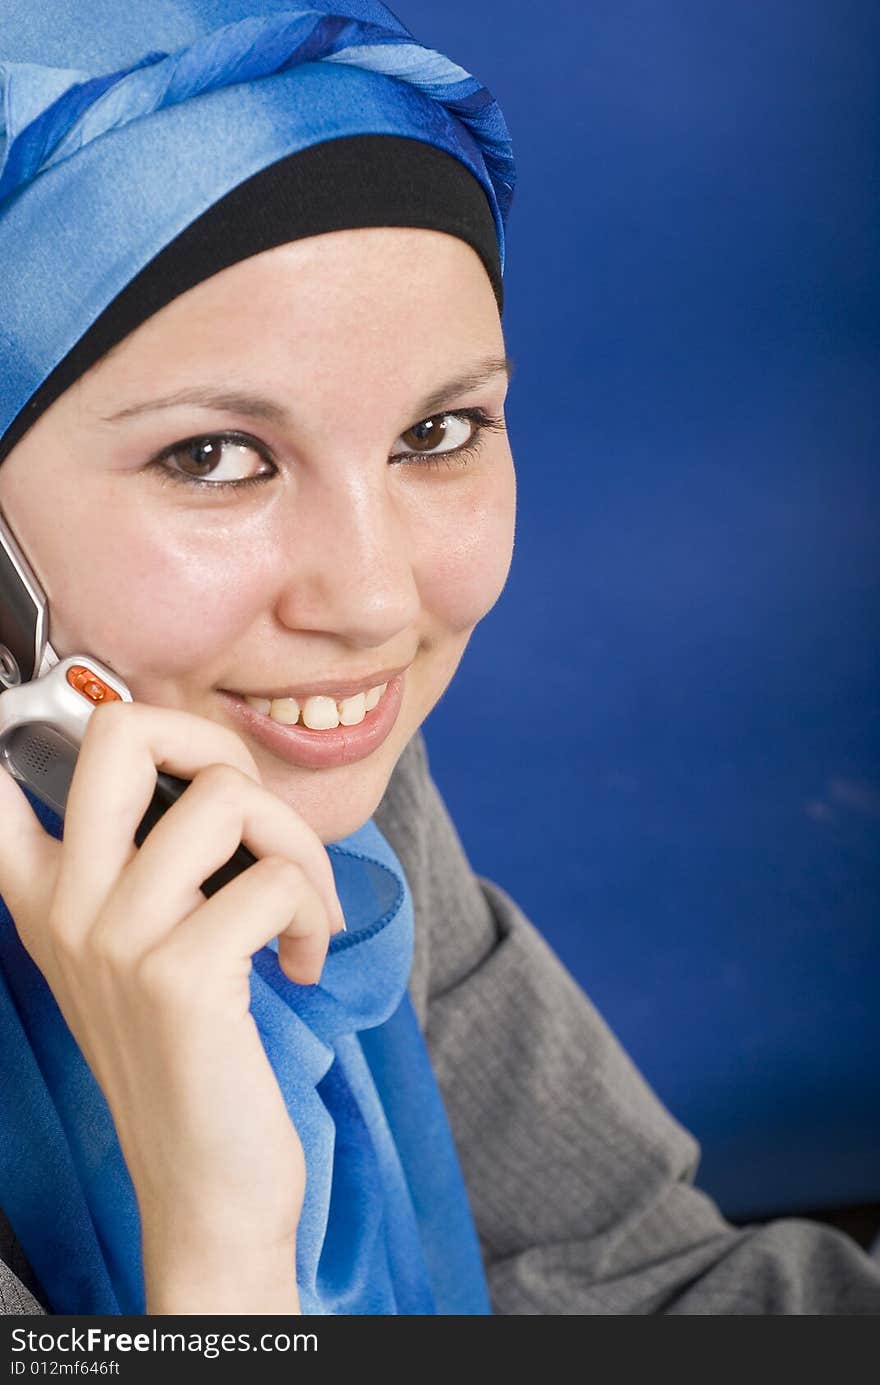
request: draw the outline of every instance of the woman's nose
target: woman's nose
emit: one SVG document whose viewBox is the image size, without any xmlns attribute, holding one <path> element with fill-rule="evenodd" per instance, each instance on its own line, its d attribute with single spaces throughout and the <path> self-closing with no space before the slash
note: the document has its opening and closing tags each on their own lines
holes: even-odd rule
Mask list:
<svg viewBox="0 0 880 1385">
<path fill-rule="evenodd" d="M 293 501 L 288 540 L 287 577 L 278 604 L 278 618 L 291 630 L 321 631 L 365 647 L 390 646 L 401 632 L 415 625 L 421 604 L 414 567 L 413 537 L 405 511 L 384 480 L 349 477 L 324 480 L 302 488 Z"/>
</svg>

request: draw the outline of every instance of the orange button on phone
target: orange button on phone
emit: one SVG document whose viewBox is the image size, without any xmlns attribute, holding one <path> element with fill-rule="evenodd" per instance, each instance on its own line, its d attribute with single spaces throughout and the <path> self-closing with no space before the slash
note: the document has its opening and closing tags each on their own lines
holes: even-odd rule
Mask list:
<svg viewBox="0 0 880 1385">
<path fill-rule="evenodd" d="M 115 700 L 122 700 L 119 694 L 109 686 L 90 669 L 84 666 L 75 665 L 69 669 L 66 676 L 69 683 L 74 689 L 95 704 Z"/>
</svg>

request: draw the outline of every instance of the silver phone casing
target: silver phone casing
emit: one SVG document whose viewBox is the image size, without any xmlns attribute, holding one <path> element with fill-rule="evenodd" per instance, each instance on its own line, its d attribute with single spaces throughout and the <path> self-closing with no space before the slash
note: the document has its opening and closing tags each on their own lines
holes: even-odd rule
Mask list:
<svg viewBox="0 0 880 1385">
<path fill-rule="evenodd" d="M 74 655 L 61 660 L 48 673 L 0 692 L 0 762 L 16 779 L 25 784 L 43 801 L 56 811 L 63 814 L 83 735 L 96 704 L 72 687 L 67 680 L 67 671 L 73 667 L 86 667 L 116 692 L 123 701 L 132 702 L 131 693 L 119 677 L 93 657 Z"/>
</svg>

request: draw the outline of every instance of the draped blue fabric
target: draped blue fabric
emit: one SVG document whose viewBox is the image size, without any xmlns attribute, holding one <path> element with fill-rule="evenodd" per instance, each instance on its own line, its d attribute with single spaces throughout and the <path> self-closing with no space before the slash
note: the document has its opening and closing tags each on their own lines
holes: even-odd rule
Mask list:
<svg viewBox="0 0 880 1385">
<path fill-rule="evenodd" d="M 304 1314 L 481 1314 L 490 1312 L 479 1250 L 449 1126 L 407 990 L 413 935 L 412 899 L 400 863 L 373 821 L 328 849 L 349 931 L 333 938 L 320 982 L 315 987 L 292 984 L 279 968 L 276 942 L 254 954 L 251 978 L 251 1012 L 306 1154 L 307 1185 L 297 1244 L 297 1280 Z M 0 1201 L 56 1314 L 139 1314 L 144 1312 L 139 1212 L 108 1106 L 38 969 L 22 946 L 9 913 L 0 899 Z M 29 793 L 30 801 L 47 830 L 60 839 L 61 819 Z"/>
<path fill-rule="evenodd" d="M 392 134 L 426 141 L 459 159 L 482 184 L 495 220 L 503 269 L 506 220 L 516 179 L 510 139 L 501 110 L 480 82 L 448 58 L 419 44 L 381 3 L 317 0 L 307 8 L 198 0 L 120 5 L 102 0 L 49 0 L 33 5 L 0 1 L 0 437 L 51 371 L 116 295 L 167 243 L 234 186 L 286 155 L 328 139 L 361 134 Z"/>
</svg>

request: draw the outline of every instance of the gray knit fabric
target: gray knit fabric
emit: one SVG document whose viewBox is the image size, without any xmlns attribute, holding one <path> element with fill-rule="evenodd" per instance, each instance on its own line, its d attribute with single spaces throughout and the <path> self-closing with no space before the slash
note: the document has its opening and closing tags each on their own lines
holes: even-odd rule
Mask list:
<svg viewBox="0 0 880 1385">
<path fill-rule="evenodd" d="M 793 1218 L 744 1229 L 731 1228 L 708 1198 L 692 1186 L 699 1148 L 651 1092 L 584 994 L 505 890 L 473 872 L 429 770 L 423 736 L 417 732 L 399 762 L 375 819 L 404 866 L 414 899 L 416 943 L 410 990 L 449 1116 L 479 1233 L 494 1312 L 502 1315 L 733 1314 L 880 1314 L 880 1266 L 842 1232 Z M 43 1311 L 26 1286 L 40 1294 L 9 1228 L 0 1223 L 0 1310 L 7 1315 Z"/>
<path fill-rule="evenodd" d="M 0 1315 L 15 1315 L 43 1313 L 44 1309 L 36 1297 L 40 1292 L 23 1252 L 6 1217 L 0 1210 Z"/>
</svg>

